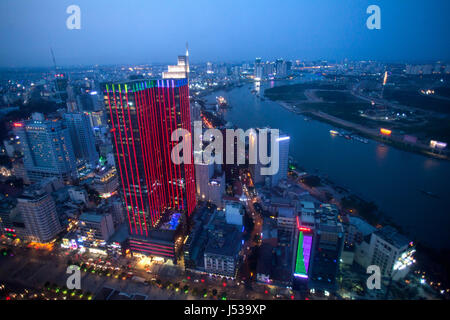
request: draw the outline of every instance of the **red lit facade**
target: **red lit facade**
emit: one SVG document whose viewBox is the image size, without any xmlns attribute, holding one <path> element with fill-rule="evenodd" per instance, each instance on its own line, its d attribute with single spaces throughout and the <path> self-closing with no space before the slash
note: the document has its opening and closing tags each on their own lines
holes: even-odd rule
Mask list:
<svg viewBox="0 0 450 320">
<path fill-rule="evenodd" d="M 113 139 L 113 145 L 117 170 L 129 225 L 130 235 L 134 235 L 149 238 L 152 230 L 158 227 L 165 213 L 171 211 L 185 212 L 189 217 L 196 206 L 194 164 L 184 164 L 176 165 L 171 160 L 171 151 L 176 142 L 171 141 L 171 133 L 178 128 L 183 128 L 191 132 L 189 93 L 188 83 L 187 79 L 165 79 L 163 80 L 139 80 L 118 84 L 106 84 L 104 92 L 106 109 Z"/>
</svg>

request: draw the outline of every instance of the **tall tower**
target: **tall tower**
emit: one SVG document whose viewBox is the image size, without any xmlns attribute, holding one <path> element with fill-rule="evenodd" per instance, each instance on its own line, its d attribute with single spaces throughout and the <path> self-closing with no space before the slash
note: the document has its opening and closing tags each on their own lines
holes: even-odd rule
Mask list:
<svg viewBox="0 0 450 320">
<path fill-rule="evenodd" d="M 189 79 L 189 74 L 190 70 L 189 63 L 189 55 L 188 46 L 188 42 L 186 42 L 186 56 L 185 54 L 186 58 L 186 78 Z"/>
<path fill-rule="evenodd" d="M 277 173 L 272 176 L 272 187 L 273 187 L 277 186 L 280 181 L 287 178 L 288 167 L 289 155 L 289 147 L 290 137 L 285 134 L 282 133 L 281 132 L 277 141 L 279 144 L 279 169 Z"/>
<path fill-rule="evenodd" d="M 178 60 L 177 65 L 170 65 L 168 66 L 168 70 L 167 72 L 163 72 L 162 75 L 163 79 L 188 79 L 190 70 L 189 67 L 189 58 L 188 45 L 186 42 L 186 53 L 187 54 L 178 56 Z"/>
<path fill-rule="evenodd" d="M 263 75 L 263 67 L 261 62 L 261 58 L 257 58 L 255 59 L 254 70 L 254 79 L 258 81 L 262 79 Z"/>
<path fill-rule="evenodd" d="M 104 94 L 113 140 L 114 153 L 121 184 L 121 191 L 127 214 L 130 234 L 144 238 L 151 238 L 151 230 L 158 228 L 164 221 L 164 217 L 171 212 L 183 212 L 190 216 L 196 205 L 193 157 L 191 152 L 191 164 L 174 164 L 171 159 L 171 152 L 176 142 L 171 142 L 171 133 L 179 127 L 191 132 L 188 79 L 180 79 L 146 80 L 137 80 L 125 83 L 106 84 Z"/>
</svg>

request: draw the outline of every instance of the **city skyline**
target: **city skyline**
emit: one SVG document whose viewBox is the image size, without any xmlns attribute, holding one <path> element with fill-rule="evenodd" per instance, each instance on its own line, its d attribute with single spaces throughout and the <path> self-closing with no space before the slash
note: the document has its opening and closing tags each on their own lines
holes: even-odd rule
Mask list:
<svg viewBox="0 0 450 320">
<path fill-rule="evenodd" d="M 0 35 L 2 43 L 9 43 L 9 50 L 4 50 L 0 53 L 1 67 L 19 67 L 52 66 L 50 47 L 54 50 L 58 66 L 131 63 L 129 64 L 166 63 L 170 52 L 182 52 L 178 44 L 188 40 L 194 54 L 193 64 L 203 61 L 241 61 L 261 56 L 271 60 L 281 57 L 287 59 L 360 60 L 409 61 L 430 60 L 444 60 L 450 58 L 450 47 L 447 35 L 450 25 L 444 14 L 450 6 L 447 1 L 401 1 L 394 4 L 387 1 L 361 1 L 357 2 L 321 0 L 317 3 L 286 1 L 273 8 L 268 2 L 244 3 L 233 1 L 220 4 L 181 1 L 153 4 L 135 0 L 129 7 L 122 7 L 119 2 L 89 2 L 81 0 L 76 3 L 81 9 L 80 30 L 70 30 L 66 27 L 67 9 L 72 3 L 68 1 L 29 3 L 21 1 L 5 1 L 0 4 L 1 11 L 0 30 L 8 30 Z M 369 30 L 366 26 L 366 21 L 370 15 L 366 13 L 368 5 L 377 4 L 381 10 L 381 30 Z M 161 26 L 161 32 L 154 32 L 150 38 L 145 36 L 144 29 Z M 118 46 L 115 39 L 127 39 L 127 45 Z M 10 15 L 13 11 L 23 13 L 19 15 Z"/>
<path fill-rule="evenodd" d="M 231 300 L 227 316 L 242 314 L 236 307 L 250 311 L 272 309 L 271 300 L 450 300 L 450 221 L 446 200 L 450 198 L 450 62 L 449 21 L 444 18 L 450 4 L 441 0 L 424 1 L 414 0 L 321 0 L 245 1 L 231 0 L 227 2 L 173 0 L 169 2 L 98 0 L 42 0 L 38 2 L 4 0 L 0 4 L 0 40 L 5 50 L 0 51 L 0 300 L 184 300 L 184 315 L 226 313 L 225 309 L 196 306 L 208 301 Z"/>
</svg>

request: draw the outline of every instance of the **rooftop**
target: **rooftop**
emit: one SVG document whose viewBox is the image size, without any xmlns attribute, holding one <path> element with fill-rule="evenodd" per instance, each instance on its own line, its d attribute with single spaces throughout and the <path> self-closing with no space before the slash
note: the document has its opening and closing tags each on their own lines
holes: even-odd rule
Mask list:
<svg viewBox="0 0 450 320">
<path fill-rule="evenodd" d="M 375 231 L 377 229 L 362 219 L 358 217 L 356 217 L 350 216 L 349 218 L 350 224 L 354 226 L 365 236 Z"/>
<path fill-rule="evenodd" d="M 396 247 L 399 248 L 409 245 L 412 241 L 406 237 L 399 232 L 398 230 L 391 226 L 386 226 L 374 232 L 374 234 Z"/>
<path fill-rule="evenodd" d="M 82 213 L 79 219 L 81 221 L 89 222 L 100 223 L 104 216 L 102 215 L 91 213 Z"/>
<path fill-rule="evenodd" d="M 214 233 L 209 240 L 205 250 L 205 254 L 214 254 L 228 256 L 235 256 L 239 252 L 240 248 L 241 239 L 240 234 L 237 229 L 233 226 L 224 226 L 223 232 L 219 233 Z"/>
</svg>

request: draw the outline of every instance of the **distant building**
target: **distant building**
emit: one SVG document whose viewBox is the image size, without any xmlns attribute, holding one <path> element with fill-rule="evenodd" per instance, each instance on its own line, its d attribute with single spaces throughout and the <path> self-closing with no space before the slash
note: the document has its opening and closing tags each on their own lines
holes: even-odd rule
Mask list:
<svg viewBox="0 0 450 320">
<path fill-rule="evenodd" d="M 213 68 L 213 66 L 211 62 L 207 62 L 206 70 L 207 74 L 212 74 L 214 73 Z"/>
<path fill-rule="evenodd" d="M 40 115 L 34 115 L 32 120 L 14 123 L 14 132 L 19 138 L 24 158 L 24 166 L 26 170 L 28 179 L 32 182 L 38 182 L 48 177 L 56 176 L 61 178 L 66 181 L 73 179 L 76 174 L 75 157 L 69 132 L 62 121 L 57 119 L 51 120 L 44 120 Z"/>
<path fill-rule="evenodd" d="M 287 73 L 287 69 L 286 64 L 283 59 L 277 59 L 275 63 L 276 75 L 277 78 L 281 78 L 286 77 Z"/>
<path fill-rule="evenodd" d="M 183 56 L 178 56 L 178 61 L 177 65 L 169 65 L 168 67 L 168 71 L 162 73 L 162 78 L 165 79 L 181 79 L 188 78 L 189 72 L 190 72 L 189 65 L 189 54 L 187 44 L 186 45 L 186 54 Z"/>
<path fill-rule="evenodd" d="M 66 101 L 68 97 L 68 90 L 67 92 L 68 86 L 68 79 L 65 73 L 57 73 L 59 74 L 55 74 L 55 78 L 54 82 L 55 86 L 55 92 L 57 100 L 60 103 L 66 103 Z"/>
<path fill-rule="evenodd" d="M 257 58 L 255 59 L 254 70 L 254 76 L 255 80 L 261 80 L 263 77 L 263 66 L 261 62 L 261 58 Z"/>
</svg>

